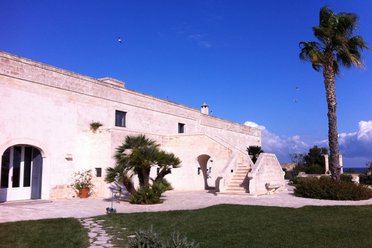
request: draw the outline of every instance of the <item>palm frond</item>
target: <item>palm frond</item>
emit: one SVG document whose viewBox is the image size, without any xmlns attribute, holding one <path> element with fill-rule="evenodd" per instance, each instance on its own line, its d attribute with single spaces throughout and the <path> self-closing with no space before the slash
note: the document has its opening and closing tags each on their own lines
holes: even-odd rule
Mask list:
<svg viewBox="0 0 372 248">
<path fill-rule="evenodd" d="M 158 166 L 161 167 L 166 167 L 170 166 L 173 168 L 179 168 L 181 163 L 181 160 L 172 153 L 164 152 L 166 151 L 162 151 L 159 153 L 158 160 Z"/>
<path fill-rule="evenodd" d="M 319 16 L 319 26 L 322 27 L 329 27 L 329 24 L 330 20 L 334 14 L 335 13 L 326 6 L 321 8 Z"/>
<path fill-rule="evenodd" d="M 328 63 L 333 63 L 334 73 L 339 74 L 339 65 L 342 65 L 348 68 L 354 65 L 359 68 L 364 66 L 361 60 L 361 50 L 368 48 L 365 42 L 361 36 L 357 36 L 351 37 L 357 25 L 358 19 L 357 15 L 350 13 L 335 13 L 327 7 L 323 7 L 320 11 L 319 18 L 319 26 L 313 27 L 313 33 L 321 43 L 313 42 L 300 42 L 300 46 L 301 50 L 299 56 L 301 60 L 311 61 L 313 69 L 318 71 Z M 330 57 L 330 51 L 334 55 Z M 332 59 L 334 56 L 335 60 Z"/>
<path fill-rule="evenodd" d="M 329 28 L 324 27 L 320 26 L 315 26 L 317 27 L 313 27 L 313 33 L 314 35 L 321 43 L 326 45 L 330 43 L 331 31 Z"/>
<path fill-rule="evenodd" d="M 348 45 L 350 50 L 358 50 L 369 49 L 368 45 L 367 44 L 364 40 L 363 37 L 359 36 L 353 36 L 355 37 L 351 37 L 348 41 Z"/>
<path fill-rule="evenodd" d="M 358 18 L 355 14 L 351 13 L 339 13 L 337 16 L 337 24 L 335 28 L 337 33 L 340 34 L 341 34 L 346 37 L 350 37 L 357 26 Z"/>
<path fill-rule="evenodd" d="M 317 71 L 319 71 L 322 66 L 323 62 L 323 58 L 324 56 L 322 52 L 322 48 L 320 44 L 316 42 L 300 42 L 300 46 L 301 50 L 299 56 L 301 60 L 309 61 L 312 63 L 312 67 Z"/>
</svg>

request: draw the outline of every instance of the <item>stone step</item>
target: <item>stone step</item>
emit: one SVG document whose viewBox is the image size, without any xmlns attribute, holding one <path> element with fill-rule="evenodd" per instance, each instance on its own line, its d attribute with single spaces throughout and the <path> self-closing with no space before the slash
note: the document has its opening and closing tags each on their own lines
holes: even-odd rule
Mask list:
<svg viewBox="0 0 372 248">
<path fill-rule="evenodd" d="M 249 183 L 245 181 L 244 181 L 231 181 L 227 184 L 230 185 L 245 185 Z"/>
<path fill-rule="evenodd" d="M 240 188 L 245 188 L 243 189 L 247 188 L 248 185 L 242 184 L 229 184 L 228 183 L 227 188 L 231 188 L 235 189 Z"/>
<path fill-rule="evenodd" d="M 235 172 L 234 175 L 246 175 L 249 173 L 247 172 Z"/>
<path fill-rule="evenodd" d="M 235 177 L 231 178 L 230 182 L 240 182 L 244 181 L 246 177 Z"/>
<path fill-rule="evenodd" d="M 236 175 L 232 176 L 231 180 L 244 180 L 246 177 L 246 175 Z"/>
<path fill-rule="evenodd" d="M 246 189 L 242 188 L 228 188 L 227 187 L 226 192 L 231 193 L 246 193 Z"/>
</svg>

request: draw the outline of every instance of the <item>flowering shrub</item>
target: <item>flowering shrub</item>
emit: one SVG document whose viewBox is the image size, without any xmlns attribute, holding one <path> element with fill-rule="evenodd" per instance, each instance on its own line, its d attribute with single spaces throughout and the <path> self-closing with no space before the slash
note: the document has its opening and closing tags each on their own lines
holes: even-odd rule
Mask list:
<svg viewBox="0 0 372 248">
<path fill-rule="evenodd" d="M 79 171 L 74 173 L 73 176 L 73 182 L 71 185 L 75 190 L 79 190 L 85 188 L 92 188 L 93 186 L 92 180 L 93 176 L 92 171 L 90 168 L 89 170 Z"/>
</svg>

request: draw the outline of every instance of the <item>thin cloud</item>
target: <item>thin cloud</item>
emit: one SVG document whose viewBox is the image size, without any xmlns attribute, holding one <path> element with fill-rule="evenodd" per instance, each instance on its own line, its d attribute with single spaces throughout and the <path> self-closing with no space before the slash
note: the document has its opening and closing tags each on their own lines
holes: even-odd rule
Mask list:
<svg viewBox="0 0 372 248">
<path fill-rule="evenodd" d="M 243 124 L 252 127 L 259 127 L 262 131 L 262 149 L 266 152 L 271 153 L 275 153 L 278 157 L 280 161 L 286 161 L 290 161 L 289 154 L 298 153 L 303 153 L 307 151 L 310 147 L 307 143 L 303 141 L 299 135 L 289 136 L 291 137 L 280 136 L 269 131 L 266 127 L 250 121 L 248 121 Z"/>
<path fill-rule="evenodd" d="M 372 120 L 368 121 L 360 121 L 358 124 L 358 128 L 355 132 L 345 133 L 339 133 L 339 139 L 340 151 L 344 159 L 344 165 L 364 165 L 366 161 L 372 160 Z M 274 153 L 278 156 L 279 160 L 285 162 L 290 161 L 289 154 L 298 153 L 307 153 L 309 149 L 314 145 L 317 145 L 323 147 L 328 147 L 328 140 L 326 139 L 309 144 L 303 141 L 299 135 L 296 135 L 288 137 L 275 134 L 266 129 L 266 127 L 253 122 L 248 121 L 243 124 L 248 126 L 261 128 L 262 132 L 262 149 L 266 152 Z"/>
<path fill-rule="evenodd" d="M 206 39 L 207 35 L 205 34 L 193 33 L 195 34 L 189 34 L 187 37 L 187 39 L 191 41 L 196 43 L 198 46 L 206 48 L 210 48 L 212 47 L 212 43 Z"/>
</svg>

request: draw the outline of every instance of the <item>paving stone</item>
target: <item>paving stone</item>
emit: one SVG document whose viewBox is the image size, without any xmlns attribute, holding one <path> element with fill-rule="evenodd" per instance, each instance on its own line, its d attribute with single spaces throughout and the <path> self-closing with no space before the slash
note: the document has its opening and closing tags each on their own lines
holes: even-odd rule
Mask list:
<svg viewBox="0 0 372 248">
<path fill-rule="evenodd" d="M 89 229 L 92 230 L 90 231 L 97 232 L 97 233 L 103 230 L 102 229 L 101 227 L 94 227 Z"/>
<path fill-rule="evenodd" d="M 99 241 L 104 241 L 108 242 L 110 239 L 111 238 L 107 237 L 98 236 L 97 239 Z"/>
<path fill-rule="evenodd" d="M 88 234 L 89 238 L 93 238 L 97 236 L 98 234 L 94 232 L 89 232 Z"/>
</svg>

